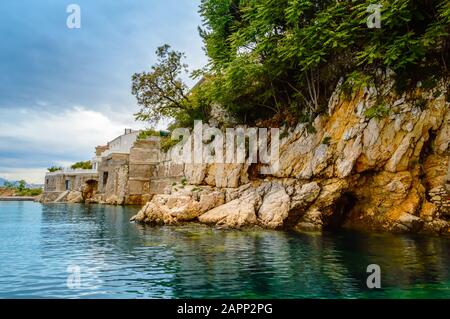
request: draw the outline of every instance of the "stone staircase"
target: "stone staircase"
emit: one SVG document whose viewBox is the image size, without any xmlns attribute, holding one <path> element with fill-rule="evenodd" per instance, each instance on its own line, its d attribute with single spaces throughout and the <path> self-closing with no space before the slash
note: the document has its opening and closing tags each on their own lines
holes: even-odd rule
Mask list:
<svg viewBox="0 0 450 319">
<path fill-rule="evenodd" d="M 55 200 L 54 203 L 57 203 L 65 201 L 65 200 L 70 192 L 69 190 L 62 192 Z"/>
</svg>

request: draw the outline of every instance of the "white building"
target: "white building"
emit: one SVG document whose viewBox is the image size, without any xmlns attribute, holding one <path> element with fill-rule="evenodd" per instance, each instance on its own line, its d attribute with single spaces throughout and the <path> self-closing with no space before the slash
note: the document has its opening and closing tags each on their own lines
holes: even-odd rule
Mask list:
<svg viewBox="0 0 450 319">
<path fill-rule="evenodd" d="M 138 136 L 141 131 L 129 129 L 125 129 L 124 134 L 107 143 L 105 150 L 92 159 L 93 169 L 96 170 L 98 169 L 98 163 L 100 163 L 102 158 L 107 157 L 112 154 L 129 154 L 131 148 L 136 141 Z"/>
</svg>

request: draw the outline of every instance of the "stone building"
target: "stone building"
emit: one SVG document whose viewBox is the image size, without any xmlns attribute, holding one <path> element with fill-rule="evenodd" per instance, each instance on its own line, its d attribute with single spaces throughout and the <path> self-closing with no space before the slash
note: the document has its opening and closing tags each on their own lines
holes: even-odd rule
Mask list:
<svg viewBox="0 0 450 319">
<path fill-rule="evenodd" d="M 44 193 L 41 200 L 48 202 L 79 201 L 91 198 L 95 195 L 98 183 L 98 175 L 96 171 L 92 170 L 73 170 L 68 169 L 60 171 L 47 173 L 45 178 Z"/>
<path fill-rule="evenodd" d="M 40 200 L 44 202 L 63 202 L 67 201 L 74 202 L 103 202 L 119 204 L 125 203 L 128 197 L 132 201 L 139 202 L 144 199 L 148 199 L 144 193 L 148 191 L 149 180 L 144 180 L 144 176 L 149 176 L 150 163 L 158 159 L 159 147 L 154 141 L 138 141 L 137 138 L 140 131 L 134 131 L 130 129 L 126 129 L 123 135 L 116 138 L 105 145 L 96 147 L 91 170 L 82 170 L 64 169 L 60 171 L 47 173 L 45 179 L 44 193 Z M 132 178 L 129 185 L 128 175 L 130 171 Z M 137 171 L 142 172 L 142 176 L 138 177 Z"/>
<path fill-rule="evenodd" d="M 155 137 L 151 137 L 144 140 L 136 140 L 136 137 L 131 144 L 130 140 L 126 133 L 124 136 L 129 139 L 124 141 L 126 146 L 117 147 L 117 138 L 114 144 L 102 153 L 98 159 L 97 163 L 99 184 L 98 191 L 95 201 L 103 203 L 114 204 L 141 204 L 147 202 L 151 196 L 150 187 L 151 168 L 159 162 L 160 158 L 159 139 Z"/>
<path fill-rule="evenodd" d="M 160 151 L 160 142 L 159 137 L 149 137 L 143 141 L 137 138 L 140 132 L 126 129 L 124 134 L 107 143 L 108 144 L 95 147 L 95 156 L 92 160 L 92 170 L 76 170 L 66 169 L 46 174 L 44 192 L 41 199 L 42 202 L 81 202 L 115 204 L 144 204 L 150 200 L 154 194 L 159 194 L 168 186 L 183 179 L 184 174 L 183 165 L 174 165 L 168 156 Z"/>
</svg>

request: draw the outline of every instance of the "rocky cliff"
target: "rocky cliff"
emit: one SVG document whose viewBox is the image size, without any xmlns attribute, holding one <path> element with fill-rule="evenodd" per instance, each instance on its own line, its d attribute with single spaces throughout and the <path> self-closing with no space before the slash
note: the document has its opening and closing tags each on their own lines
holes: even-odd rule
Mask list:
<svg viewBox="0 0 450 319">
<path fill-rule="evenodd" d="M 293 228 L 302 231 L 319 231 L 325 228 L 335 228 L 342 227 L 375 231 L 408 232 L 426 232 L 450 236 L 450 212 L 447 179 L 449 163 L 450 117 L 448 87 L 442 83 L 433 89 L 418 88 L 400 96 L 394 93 L 393 82 L 378 89 L 371 88 L 361 90 L 350 97 L 345 97 L 339 86 L 330 100 L 327 113 L 317 117 L 313 123 L 314 131 L 306 124 L 299 124 L 294 128 L 286 129 L 288 134 L 281 140 L 280 155 L 280 168 L 275 174 L 262 176 L 252 173 L 251 165 L 233 164 L 186 165 L 184 171 L 187 182 L 166 189 L 165 194 L 155 195 L 132 220 L 157 224 L 170 224 L 193 221 L 224 227 L 238 228 L 255 225 L 270 229 Z M 383 95 L 383 105 L 379 106 L 380 96 Z"/>
</svg>

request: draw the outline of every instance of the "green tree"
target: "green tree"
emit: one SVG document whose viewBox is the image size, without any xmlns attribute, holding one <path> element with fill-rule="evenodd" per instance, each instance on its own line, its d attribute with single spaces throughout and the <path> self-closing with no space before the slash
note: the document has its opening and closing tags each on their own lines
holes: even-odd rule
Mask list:
<svg viewBox="0 0 450 319">
<path fill-rule="evenodd" d="M 61 171 L 64 169 L 61 167 L 56 166 L 52 166 L 46 170 L 48 170 L 48 172 L 54 172 Z"/>
<path fill-rule="evenodd" d="M 450 2 L 446 0 L 416 0 L 380 1 L 364 0 L 346 1 L 324 0 L 202 0 L 200 10 L 204 23 L 200 30 L 210 62 L 209 71 L 213 80 L 208 84 L 210 89 L 208 93 L 216 101 L 247 122 L 285 112 L 297 114 L 301 117 L 308 115 L 310 120 L 325 107 L 341 76 L 347 78 L 353 77 L 353 81 L 347 82 L 350 86 L 367 81 L 377 83 L 379 71 L 390 69 L 396 73 L 400 89 L 406 89 L 429 77 L 448 76 L 450 44 Z M 382 4 L 382 28 L 369 30 L 367 23 L 369 4 Z"/>
<path fill-rule="evenodd" d="M 10 189 L 14 188 L 14 184 L 8 181 L 7 180 L 4 184 L 4 187 L 8 189 Z"/>
<path fill-rule="evenodd" d="M 26 181 L 24 180 L 20 180 L 18 184 L 17 189 L 19 192 L 23 192 L 26 188 Z"/>
<path fill-rule="evenodd" d="M 81 162 L 77 162 L 70 167 L 73 169 L 92 169 L 92 165 L 91 161 L 79 161 Z"/>
<path fill-rule="evenodd" d="M 188 67 L 182 60 L 186 57 L 183 53 L 171 50 L 170 46 L 166 44 L 158 48 L 156 52 L 158 60 L 156 64 L 151 67 L 151 71 L 134 74 L 132 78 L 132 94 L 136 97 L 140 110 L 135 115 L 137 120 L 148 122 L 150 125 L 154 125 L 164 118 L 171 118 L 176 120 L 181 123 L 186 123 L 190 124 L 194 119 L 201 119 L 207 117 L 208 107 L 208 103 L 204 100 L 197 98 L 195 94 L 189 90 L 187 86 L 180 77 L 188 75 Z"/>
</svg>

